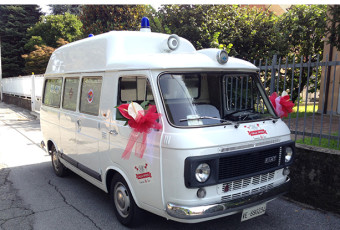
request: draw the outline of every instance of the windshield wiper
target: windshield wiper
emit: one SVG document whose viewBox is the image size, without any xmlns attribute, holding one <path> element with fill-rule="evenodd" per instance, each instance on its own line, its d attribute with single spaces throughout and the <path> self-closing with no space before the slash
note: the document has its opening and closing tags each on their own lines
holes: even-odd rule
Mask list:
<svg viewBox="0 0 340 230">
<path fill-rule="evenodd" d="M 181 122 L 183 122 L 191 120 L 206 119 L 210 119 L 222 121 L 225 124 L 230 124 L 234 125 L 235 128 L 238 128 L 239 127 L 239 123 L 237 122 L 235 122 L 227 120 L 221 118 L 206 116 L 200 116 L 196 117 L 183 119 L 178 120 Z"/>
</svg>

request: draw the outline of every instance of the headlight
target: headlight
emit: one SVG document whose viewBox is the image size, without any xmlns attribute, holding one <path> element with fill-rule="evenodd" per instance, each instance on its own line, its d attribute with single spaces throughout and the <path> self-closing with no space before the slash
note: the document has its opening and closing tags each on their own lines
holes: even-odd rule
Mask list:
<svg viewBox="0 0 340 230">
<path fill-rule="evenodd" d="M 202 183 L 206 181 L 207 181 L 208 177 L 209 179 L 210 173 L 210 166 L 206 163 L 201 163 L 203 164 L 199 164 L 195 171 L 195 176 L 197 181 Z"/>
<path fill-rule="evenodd" d="M 285 150 L 285 162 L 287 163 L 291 161 L 293 153 L 293 149 L 290 147 L 286 147 Z"/>
</svg>

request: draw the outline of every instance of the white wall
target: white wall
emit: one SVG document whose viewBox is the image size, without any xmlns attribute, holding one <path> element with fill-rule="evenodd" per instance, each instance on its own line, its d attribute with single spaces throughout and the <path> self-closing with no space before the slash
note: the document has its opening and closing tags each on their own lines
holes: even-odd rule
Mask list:
<svg viewBox="0 0 340 230">
<path fill-rule="evenodd" d="M 28 76 L 19 77 L 3 78 L 2 81 L 2 92 L 8 94 L 24 97 L 31 98 L 32 102 L 32 111 L 39 111 L 40 109 L 41 102 L 42 92 L 44 77 L 43 75 L 32 75 Z M 31 90 L 34 89 L 34 91 Z"/>
</svg>

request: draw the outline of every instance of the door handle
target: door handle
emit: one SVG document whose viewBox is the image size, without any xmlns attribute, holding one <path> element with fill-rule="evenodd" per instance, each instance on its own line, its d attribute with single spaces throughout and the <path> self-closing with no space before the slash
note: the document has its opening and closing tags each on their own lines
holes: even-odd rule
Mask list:
<svg viewBox="0 0 340 230">
<path fill-rule="evenodd" d="M 79 129 L 81 126 L 81 120 L 79 120 L 81 119 L 77 120 L 77 125 Z"/>
<path fill-rule="evenodd" d="M 118 132 L 114 129 L 112 130 L 111 131 L 110 129 L 109 134 L 115 135 L 118 135 Z"/>
</svg>

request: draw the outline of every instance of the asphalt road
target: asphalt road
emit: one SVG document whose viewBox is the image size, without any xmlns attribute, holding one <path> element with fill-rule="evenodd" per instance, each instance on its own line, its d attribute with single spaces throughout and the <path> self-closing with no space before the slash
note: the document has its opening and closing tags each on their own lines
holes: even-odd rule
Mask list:
<svg viewBox="0 0 340 230">
<path fill-rule="evenodd" d="M 112 210 L 109 197 L 106 193 L 92 185 L 77 175 L 73 174 L 65 178 L 59 178 L 53 173 L 49 155 L 39 147 L 41 137 L 39 120 L 35 120 L 27 111 L 11 105 L 7 105 L 0 102 L 0 230 L 43 229 L 63 230 L 84 229 L 126 229 L 116 219 Z M 138 229 L 253 229 L 295 229 L 299 230 L 306 229 L 340 229 L 340 216 L 290 201 L 284 198 L 280 198 L 268 204 L 266 214 L 241 223 L 241 215 L 239 214 L 216 220 L 195 224 L 183 224 L 170 221 L 152 214 L 147 214 Z"/>
</svg>

